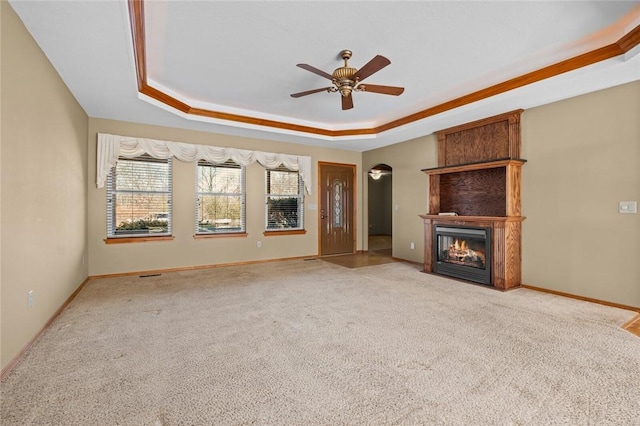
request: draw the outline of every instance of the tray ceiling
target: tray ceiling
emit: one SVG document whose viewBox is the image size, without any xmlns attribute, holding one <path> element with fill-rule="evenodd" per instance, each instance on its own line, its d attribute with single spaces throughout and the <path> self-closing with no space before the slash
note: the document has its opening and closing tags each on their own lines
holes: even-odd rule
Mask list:
<svg viewBox="0 0 640 426">
<path fill-rule="evenodd" d="M 90 117 L 154 124 L 226 134 L 363 151 L 422 136 L 447 127 L 515 109 L 528 108 L 640 79 L 639 30 L 640 2 L 618 1 L 562 2 L 373 2 L 177 1 L 144 1 L 136 34 L 127 1 L 49 2 L 13 0 L 9 2 Z M 391 64 L 367 79 L 367 83 L 406 87 L 399 97 L 368 93 L 353 93 L 354 109 L 341 111 L 339 94 L 323 92 L 295 99 L 289 94 L 327 86 L 328 80 L 295 66 L 303 62 L 330 73 L 342 64 L 338 53 L 345 48 L 354 52 L 349 65 L 359 68 L 379 53 L 391 60 Z M 618 42 L 626 36 L 627 48 L 600 61 L 593 52 Z M 524 75 L 537 75 L 531 84 L 503 85 L 504 90 L 486 90 Z M 574 61 L 568 72 L 558 73 L 557 63 Z M 139 92 L 138 78 L 159 97 Z M 180 112 L 167 96 L 190 107 Z M 142 35 L 135 52 L 133 34 Z M 580 54 L 590 59 L 575 67 Z M 136 59 L 143 64 L 144 76 L 136 66 Z M 555 72 L 540 73 L 548 66 Z"/>
</svg>

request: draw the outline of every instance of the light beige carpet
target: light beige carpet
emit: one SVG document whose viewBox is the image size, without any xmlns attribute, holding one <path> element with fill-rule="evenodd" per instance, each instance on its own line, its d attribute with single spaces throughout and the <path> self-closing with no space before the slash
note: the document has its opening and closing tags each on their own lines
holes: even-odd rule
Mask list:
<svg viewBox="0 0 640 426">
<path fill-rule="evenodd" d="M 620 328 L 634 313 L 523 289 L 503 293 L 422 273 L 413 264 L 395 263 L 351 270 L 325 262 L 302 260 L 166 274 L 147 278 L 129 277 L 91 281 L 2 383 L 1 425 L 51 424 L 56 425 L 317 425 L 355 424 L 552 425 L 637 425 L 640 418 L 640 339 Z"/>
</svg>

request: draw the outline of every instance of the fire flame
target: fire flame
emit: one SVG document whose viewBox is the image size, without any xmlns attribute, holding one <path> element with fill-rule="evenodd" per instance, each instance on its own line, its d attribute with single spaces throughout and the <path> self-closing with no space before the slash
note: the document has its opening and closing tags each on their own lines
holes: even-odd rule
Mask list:
<svg viewBox="0 0 640 426">
<path fill-rule="evenodd" d="M 467 265 L 471 265 L 477 262 L 484 266 L 485 261 L 485 256 L 483 252 L 471 249 L 465 240 L 461 239 L 455 239 L 452 244 L 451 243 L 447 252 L 448 256 L 448 261 Z"/>
<path fill-rule="evenodd" d="M 454 250 L 461 251 L 465 251 L 468 249 L 466 241 L 464 240 L 459 241 L 458 239 L 455 239 L 453 246 Z"/>
</svg>

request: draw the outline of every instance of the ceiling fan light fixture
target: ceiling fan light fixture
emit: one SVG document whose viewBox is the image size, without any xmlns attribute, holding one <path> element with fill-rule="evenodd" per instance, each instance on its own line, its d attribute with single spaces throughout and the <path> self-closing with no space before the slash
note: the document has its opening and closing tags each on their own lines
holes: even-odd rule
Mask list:
<svg viewBox="0 0 640 426">
<path fill-rule="evenodd" d="M 339 90 L 342 96 L 345 97 L 349 96 L 351 93 L 353 89 L 353 87 L 352 86 L 348 84 L 343 84 L 345 85 L 340 85 Z"/>
<path fill-rule="evenodd" d="M 375 180 L 379 180 L 383 175 L 383 174 L 382 170 L 375 169 L 371 169 L 373 170 L 370 170 L 369 175 L 371 178 Z"/>
</svg>

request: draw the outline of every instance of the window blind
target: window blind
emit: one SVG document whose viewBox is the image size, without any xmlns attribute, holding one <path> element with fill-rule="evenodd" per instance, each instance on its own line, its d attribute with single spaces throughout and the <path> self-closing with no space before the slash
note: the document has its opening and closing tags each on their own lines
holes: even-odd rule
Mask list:
<svg viewBox="0 0 640 426">
<path fill-rule="evenodd" d="M 172 235 L 172 166 L 171 159 L 159 159 L 144 155 L 136 158 L 119 158 L 116 166 L 112 168 L 107 178 L 107 238 L 124 237 Z"/>
<path fill-rule="evenodd" d="M 266 215 L 266 230 L 295 230 L 304 228 L 303 207 L 303 203 L 304 199 L 302 182 L 298 173 L 283 167 L 271 170 L 266 170 L 266 207 L 265 211 Z"/>
</svg>

